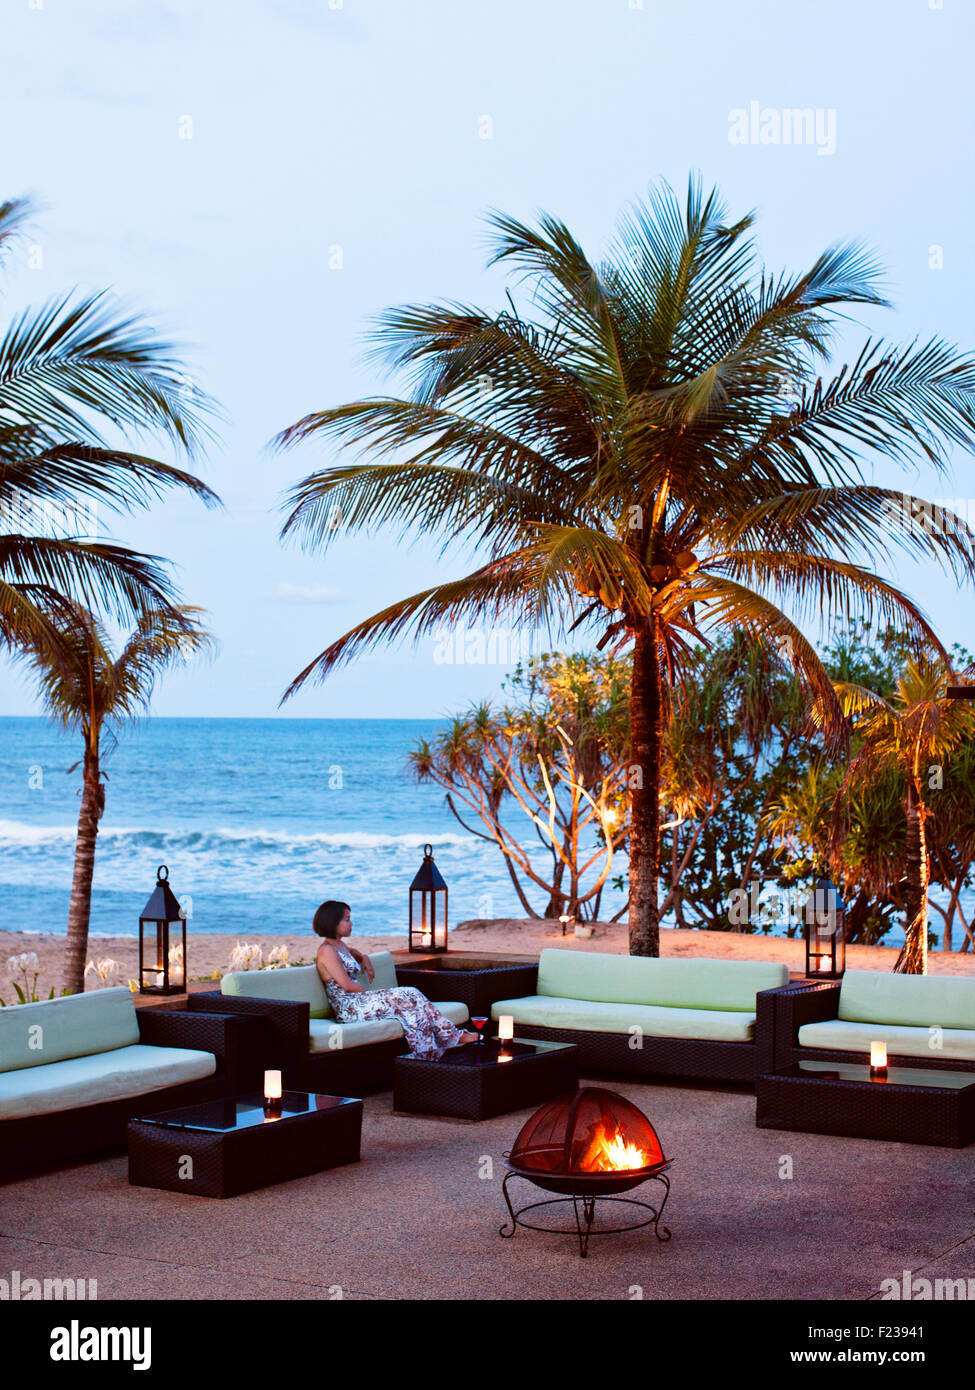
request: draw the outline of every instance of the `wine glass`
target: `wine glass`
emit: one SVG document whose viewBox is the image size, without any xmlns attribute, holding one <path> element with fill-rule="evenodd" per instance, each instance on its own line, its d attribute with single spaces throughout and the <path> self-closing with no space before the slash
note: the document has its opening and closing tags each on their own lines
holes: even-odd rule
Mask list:
<svg viewBox="0 0 975 1390">
<path fill-rule="evenodd" d="M 484 1035 L 484 1031 L 489 1021 L 488 1017 L 484 1016 L 470 1017 L 471 1025 L 477 1033 L 477 1046 L 483 1045 Z"/>
</svg>

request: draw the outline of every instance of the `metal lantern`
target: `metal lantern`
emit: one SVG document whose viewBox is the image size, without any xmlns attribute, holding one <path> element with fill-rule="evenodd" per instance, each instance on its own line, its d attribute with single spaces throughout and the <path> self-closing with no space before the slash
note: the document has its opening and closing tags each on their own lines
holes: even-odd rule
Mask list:
<svg viewBox="0 0 975 1390">
<path fill-rule="evenodd" d="M 424 844 L 424 859 L 410 887 L 409 900 L 409 951 L 414 952 L 441 953 L 447 951 L 447 886 L 434 862 L 432 844 Z"/>
<path fill-rule="evenodd" d="M 834 884 L 827 876 L 818 879 L 805 907 L 806 977 L 813 979 L 840 979 L 845 971 L 845 907 Z"/>
<path fill-rule="evenodd" d="M 139 984 L 141 992 L 166 995 L 184 992 L 186 977 L 186 916 L 168 883 L 169 870 L 165 864 L 157 869 L 156 886 L 139 919 Z"/>
</svg>

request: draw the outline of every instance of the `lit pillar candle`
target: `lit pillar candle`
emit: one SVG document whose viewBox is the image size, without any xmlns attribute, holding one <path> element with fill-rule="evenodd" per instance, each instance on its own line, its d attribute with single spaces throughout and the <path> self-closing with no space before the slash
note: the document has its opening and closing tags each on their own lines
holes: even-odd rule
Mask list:
<svg viewBox="0 0 975 1390">
<path fill-rule="evenodd" d="M 277 1117 L 281 1115 L 282 1103 L 282 1075 L 280 1070 L 266 1070 L 264 1074 L 264 1110 L 266 1115 Z"/>
<path fill-rule="evenodd" d="M 877 1078 L 887 1078 L 887 1049 L 885 1041 L 872 1041 L 870 1047 L 870 1068 L 871 1076 Z"/>
<path fill-rule="evenodd" d="M 514 1021 L 513 1016 L 505 1016 L 500 1016 L 498 1020 L 498 1039 L 503 1044 L 513 1041 Z"/>
</svg>

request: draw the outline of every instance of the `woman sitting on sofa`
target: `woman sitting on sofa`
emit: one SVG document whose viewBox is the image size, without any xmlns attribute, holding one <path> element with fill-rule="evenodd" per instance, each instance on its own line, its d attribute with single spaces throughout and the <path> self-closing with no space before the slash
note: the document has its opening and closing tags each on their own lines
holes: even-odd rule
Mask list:
<svg viewBox="0 0 975 1390">
<path fill-rule="evenodd" d="M 319 905 L 313 920 L 314 932 L 325 939 L 317 953 L 317 967 L 336 1019 L 343 1023 L 394 1017 L 401 1022 L 411 1055 L 426 1060 L 437 1060 L 448 1048 L 476 1041 L 477 1034 L 460 1030 L 414 987 L 403 987 L 369 990 L 357 981 L 362 970 L 370 982 L 375 976 L 368 956 L 345 945 L 344 941 L 353 931 L 349 904 L 330 900 Z"/>
</svg>

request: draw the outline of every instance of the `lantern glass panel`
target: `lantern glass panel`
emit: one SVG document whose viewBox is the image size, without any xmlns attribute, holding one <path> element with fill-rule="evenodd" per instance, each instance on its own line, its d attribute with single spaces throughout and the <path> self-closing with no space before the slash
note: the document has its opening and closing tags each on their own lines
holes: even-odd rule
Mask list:
<svg viewBox="0 0 975 1390">
<path fill-rule="evenodd" d="M 424 859 L 410 887 L 409 896 L 409 950 L 418 952 L 423 951 L 442 952 L 447 950 L 447 886 L 434 862 L 432 844 L 424 844 Z"/>
<path fill-rule="evenodd" d="M 845 909 L 837 891 L 827 878 L 818 881 L 806 907 L 806 973 L 808 977 L 840 978 L 845 970 Z"/>
<path fill-rule="evenodd" d="M 139 920 L 139 982 L 141 992 L 167 994 L 184 992 L 186 977 L 186 917 L 168 882 L 168 868 L 163 865 L 158 868 L 156 887 Z"/>
</svg>

